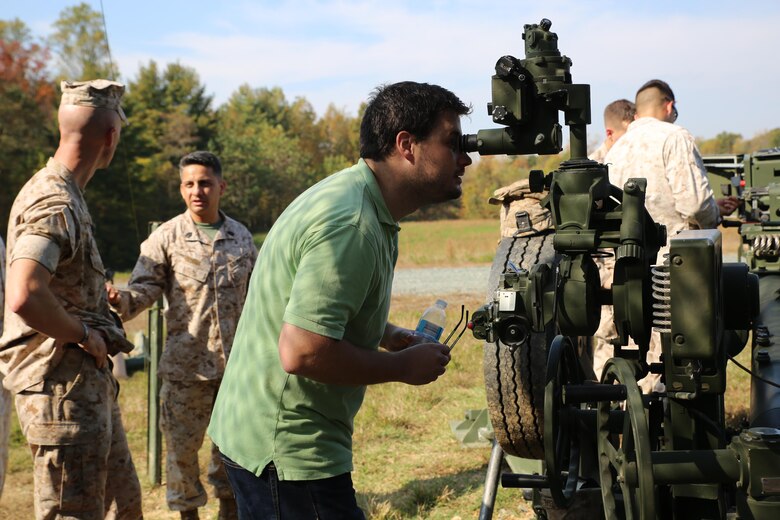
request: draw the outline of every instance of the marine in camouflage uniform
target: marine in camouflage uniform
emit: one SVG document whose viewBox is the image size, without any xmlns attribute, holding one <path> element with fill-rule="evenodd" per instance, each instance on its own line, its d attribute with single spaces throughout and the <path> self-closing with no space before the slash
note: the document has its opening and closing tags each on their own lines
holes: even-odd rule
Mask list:
<svg viewBox="0 0 780 520">
<path fill-rule="evenodd" d="M 219 196 L 209 207 L 216 222 L 195 222 L 205 220 L 202 208 L 206 195 L 196 205 L 185 192 L 190 168 L 217 171 L 218 175 L 210 174 L 211 181 L 223 183 L 218 159 L 207 152 L 195 152 L 182 159 L 182 194 L 188 206 L 187 211 L 158 227 L 141 246 L 141 253 L 125 290 L 118 291 L 118 297 L 112 301 L 123 320 L 129 320 L 151 305 L 164 293 L 167 302 L 166 317 L 167 337 L 158 373 L 162 380 L 161 394 L 162 408 L 161 427 L 166 439 L 167 502 L 171 509 L 184 512 L 195 511 L 207 502 L 207 495 L 199 479 L 198 451 L 203 442 L 213 403 L 222 377 L 246 294 L 249 278 L 257 253 L 251 234 L 244 226 L 218 210 Z M 226 517 L 224 500 L 234 500 L 217 448 L 212 446 L 208 478 L 221 502 L 220 511 Z M 193 157 L 205 158 L 206 166 L 191 161 Z"/>
<path fill-rule="evenodd" d="M 5 477 L 7 468 L 8 454 L 8 444 L 10 429 L 10 420 L 13 400 L 9 391 L 0 385 L 0 497 L 4 487 Z M 5 278 L 5 254 L 6 256 L 5 244 L 0 236 L 0 336 L 2 335 L 3 327 L 4 298 Z M 0 383 L 2 383 L 2 374 L 0 374 Z"/>
<path fill-rule="evenodd" d="M 693 137 L 687 130 L 672 123 L 678 118 L 674 96 L 667 83 L 653 79 L 638 90 L 636 104 L 637 119 L 630 124 L 626 133 L 610 150 L 605 159 L 609 166 L 610 183 L 622 188 L 629 178 L 646 178 L 647 184 L 645 204 L 648 211 L 655 222 L 665 225 L 670 238 L 682 230 L 714 228 L 720 223 L 722 213 L 727 214 L 736 209 L 736 200 L 726 199 L 715 201 L 700 154 Z M 653 331 L 648 362 L 657 362 L 660 355 L 660 335 Z M 655 383 L 657 377 L 648 376 L 645 381 L 639 381 L 645 391 L 658 387 Z M 657 263 L 661 264 L 669 250 L 668 244 L 659 251 Z"/>
<path fill-rule="evenodd" d="M 720 221 L 720 214 L 710 186 L 702 160 L 693 136 L 682 127 L 650 117 L 641 117 L 629 125 L 628 132 L 615 144 L 606 157 L 609 167 L 610 182 L 621 188 L 631 178 L 647 178 L 646 207 L 652 218 L 657 222 L 666 226 L 668 236 L 672 237 L 682 230 L 699 228 L 703 229 L 717 227 Z M 668 251 L 668 244 L 659 253 L 659 261 Z"/>
<path fill-rule="evenodd" d="M 603 117 L 606 137 L 602 144 L 588 156 L 589 159 L 604 164 L 606 155 L 610 149 L 625 133 L 629 125 L 635 119 L 635 104 L 625 99 L 619 99 L 612 102 L 605 107 Z"/>
<path fill-rule="evenodd" d="M 607 163 L 606 156 L 609 151 L 621 137 L 625 135 L 629 125 L 634 121 L 636 111 L 634 103 L 624 99 L 619 99 L 612 102 L 605 107 L 603 116 L 606 137 L 600 146 L 589 155 L 589 159 L 601 163 Z M 614 313 L 611 305 L 602 305 L 599 327 L 592 338 L 591 353 L 593 369 L 596 379 L 600 379 L 606 361 L 613 356 L 614 347 L 609 340 L 618 336 L 614 322 Z M 594 261 L 598 267 L 602 289 L 611 290 L 614 267 L 614 259 L 610 249 L 605 255 L 596 257 Z"/>
<path fill-rule="evenodd" d="M 118 386 L 107 363 L 107 355 L 133 348 L 110 314 L 104 282 L 104 268 L 93 235 L 93 225 L 82 191 L 96 169 L 108 166 L 118 142 L 124 116 L 118 103 L 125 87 L 102 79 L 84 83 L 62 83 L 63 96 L 59 113 L 61 140 L 55 156 L 23 186 L 11 209 L 8 231 L 8 289 L 4 333 L 0 342 L 0 370 L 5 374 L 3 385 L 15 395 L 17 413 L 34 459 L 34 504 L 36 518 L 131 519 L 142 518 L 140 486 L 128 447 L 117 401 Z"/>
<path fill-rule="evenodd" d="M 599 147 L 595 149 L 592 153 L 588 155 L 589 159 L 599 163 L 604 163 L 606 155 L 609 149 L 609 144 L 607 141 L 603 141 Z"/>
</svg>

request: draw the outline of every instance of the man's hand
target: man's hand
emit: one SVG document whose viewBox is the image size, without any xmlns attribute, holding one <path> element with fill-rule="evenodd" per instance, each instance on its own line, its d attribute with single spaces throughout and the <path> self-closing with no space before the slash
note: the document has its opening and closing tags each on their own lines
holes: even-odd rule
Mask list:
<svg viewBox="0 0 780 520">
<path fill-rule="evenodd" d="M 400 381 L 412 385 L 424 385 L 432 382 L 445 373 L 446 367 L 450 360 L 449 348 L 445 345 L 438 343 L 429 343 L 418 344 L 411 346 L 396 354 L 404 357 L 405 370 Z"/>
<path fill-rule="evenodd" d="M 101 333 L 89 327 L 87 340 L 83 343 L 79 345 L 82 349 L 94 357 L 97 368 L 101 369 L 107 364 L 107 347 L 104 339 Z"/>
<path fill-rule="evenodd" d="M 105 285 L 107 293 L 107 298 L 110 305 L 117 306 L 121 303 L 121 299 L 119 290 L 114 287 L 111 283 L 107 282 Z"/>
<path fill-rule="evenodd" d="M 728 196 L 723 198 L 715 200 L 717 205 L 721 216 L 727 216 L 734 212 L 738 208 L 739 204 L 739 199 L 734 196 Z"/>
<path fill-rule="evenodd" d="M 381 343 L 382 347 L 391 352 L 398 352 L 411 346 L 427 342 L 430 342 L 430 338 L 418 334 L 413 330 L 401 327 L 388 323 L 385 330 Z"/>
</svg>

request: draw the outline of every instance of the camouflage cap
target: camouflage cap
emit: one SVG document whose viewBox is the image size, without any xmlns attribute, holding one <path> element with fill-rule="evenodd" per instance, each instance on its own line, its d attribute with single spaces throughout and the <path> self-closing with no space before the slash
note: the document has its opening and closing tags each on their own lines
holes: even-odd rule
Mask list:
<svg viewBox="0 0 780 520">
<path fill-rule="evenodd" d="M 116 111 L 119 115 L 123 123 L 127 124 L 127 119 L 121 107 L 120 103 L 126 87 L 120 83 L 104 79 L 96 79 L 96 80 L 77 82 L 62 81 L 61 85 L 62 95 L 60 106 L 67 105 L 73 105 L 98 108 L 104 108 Z"/>
</svg>

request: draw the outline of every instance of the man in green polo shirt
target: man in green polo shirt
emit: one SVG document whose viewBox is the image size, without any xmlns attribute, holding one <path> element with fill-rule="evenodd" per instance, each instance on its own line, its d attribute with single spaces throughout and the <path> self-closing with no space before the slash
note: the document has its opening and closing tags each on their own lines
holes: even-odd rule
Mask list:
<svg viewBox="0 0 780 520">
<path fill-rule="evenodd" d="M 399 220 L 422 206 L 460 197 L 462 177 L 471 160 L 460 148 L 460 117 L 471 111 L 453 93 L 436 85 L 404 82 L 378 87 L 369 101 L 360 129 L 360 162 L 327 178 L 300 195 L 279 218 L 264 241 L 254 273 L 207 432 L 221 451 L 242 518 L 363 519 L 351 481 L 353 422 L 368 385 L 394 381 L 417 385 L 432 383 L 443 373 L 450 358 L 445 345 L 425 342 L 412 331 L 387 322 L 398 240 Z"/>
</svg>

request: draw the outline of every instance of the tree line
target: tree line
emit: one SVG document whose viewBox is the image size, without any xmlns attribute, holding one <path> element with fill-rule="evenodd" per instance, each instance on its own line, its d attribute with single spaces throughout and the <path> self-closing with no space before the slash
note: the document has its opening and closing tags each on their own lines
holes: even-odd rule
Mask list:
<svg viewBox="0 0 780 520">
<path fill-rule="evenodd" d="M 150 221 L 167 220 L 185 209 L 179 194 L 178 161 L 184 154 L 199 149 L 211 150 L 221 158 L 228 186 L 222 205 L 226 212 L 256 232 L 266 231 L 284 209 L 302 191 L 324 177 L 356 162 L 359 155 L 359 126 L 364 106 L 354 116 L 332 105 L 320 116 L 305 98 L 288 99 L 280 87 L 241 86 L 218 107 L 194 69 L 178 62 L 162 65 L 149 60 L 127 82 L 123 106 L 131 124 L 125 127 L 112 166 L 94 176 L 85 193 L 96 227 L 96 235 L 105 264 L 119 270 L 132 267 Z M 4 237 L 10 208 L 17 192 L 30 176 L 42 167 L 57 147 L 58 136 L 56 116 L 59 99 L 59 81 L 65 79 L 119 78 L 119 72 L 112 63 L 100 13 L 83 3 L 64 9 L 56 20 L 53 33 L 45 39 L 36 37 L 21 20 L 0 20 L 0 175 L 6 187 L 0 192 L 0 228 Z M 410 219 L 475 218 L 496 218 L 499 209 L 486 203 L 493 190 L 527 175 L 530 169 L 554 170 L 566 156 L 483 157 L 467 170 L 461 200 L 420 209 Z M 703 153 L 736 153 L 780 145 L 780 128 L 748 140 L 727 131 L 700 144 Z"/>
</svg>

